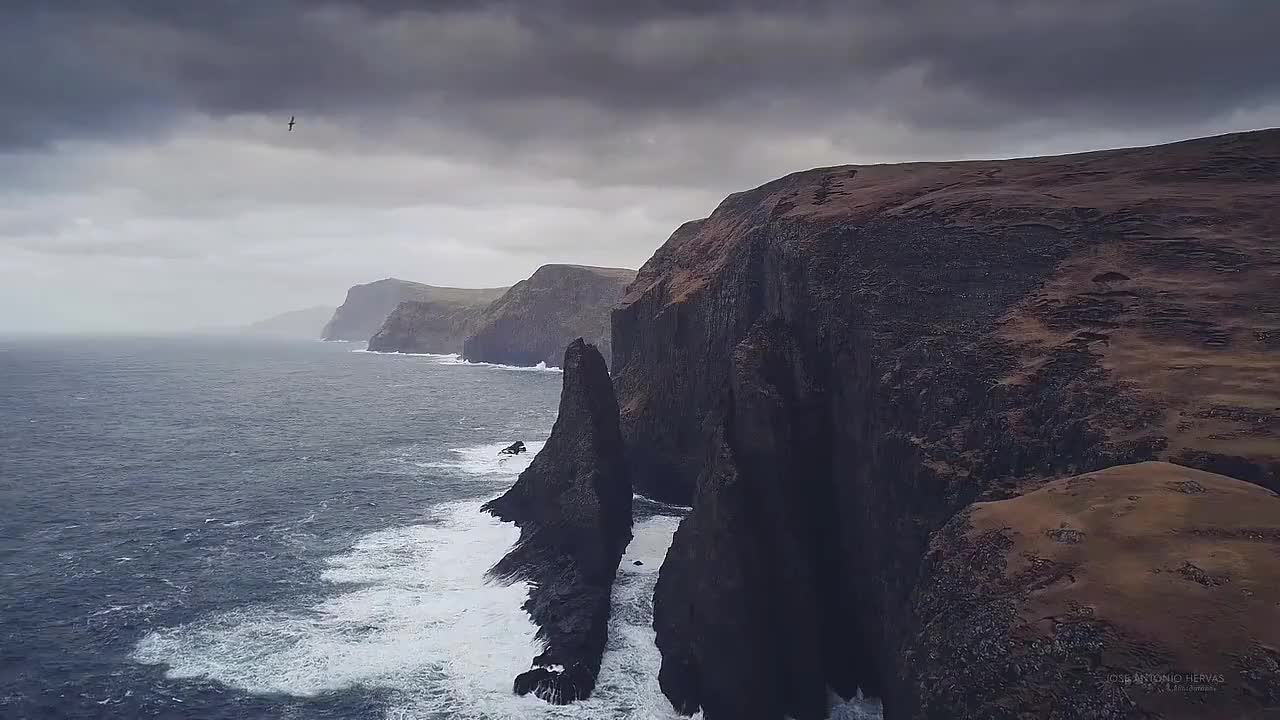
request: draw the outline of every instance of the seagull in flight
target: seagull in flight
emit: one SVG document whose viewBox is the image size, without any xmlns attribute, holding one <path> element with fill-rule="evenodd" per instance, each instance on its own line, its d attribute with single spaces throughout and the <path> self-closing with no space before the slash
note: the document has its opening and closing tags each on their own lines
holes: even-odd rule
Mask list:
<svg viewBox="0 0 1280 720">
<path fill-rule="evenodd" d="M 295 116 L 291 116 L 291 118 L 288 124 L 288 131 L 292 131 L 293 127 L 295 124 Z"/>
</svg>

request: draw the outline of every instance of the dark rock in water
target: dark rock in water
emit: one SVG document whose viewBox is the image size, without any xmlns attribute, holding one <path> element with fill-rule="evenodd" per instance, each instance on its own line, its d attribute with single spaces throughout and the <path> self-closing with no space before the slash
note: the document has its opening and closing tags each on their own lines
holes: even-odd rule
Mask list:
<svg viewBox="0 0 1280 720">
<path fill-rule="evenodd" d="M 553 367 L 560 361 L 563 349 L 574 338 L 580 337 L 598 346 L 607 364 L 610 359 L 610 311 L 623 296 L 626 285 L 635 278 L 635 270 L 554 264 L 542 266 L 531 276 L 515 285 L 485 310 L 462 349 L 466 360 L 532 367 L 540 362 Z"/>
<path fill-rule="evenodd" d="M 902 672 L 917 690 L 920 716 L 976 720 L 1033 717 L 1088 718 L 1261 718 L 1280 701 L 1280 624 L 1275 621 L 1280 589 L 1280 498 L 1260 487 L 1238 480 L 1161 462 L 1145 462 L 1059 480 L 1020 497 L 969 506 L 933 537 L 912 602 L 914 633 L 901 656 Z M 1078 540 L 1064 545 L 1054 534 L 1064 522 L 1083 529 Z M 1180 489 L 1189 482 L 1204 489 L 1190 498 Z"/>
<path fill-rule="evenodd" d="M 513 692 L 518 695 L 533 694 L 537 697 L 552 704 L 566 704 L 588 698 L 595 684 L 595 675 L 599 670 L 592 670 L 581 664 L 566 668 L 555 668 L 536 667 L 517 676 L 513 685 Z"/>
<path fill-rule="evenodd" d="M 943 667 L 947 656 L 975 663 L 972 678 L 1002 667 L 1006 635 L 973 636 L 973 656 L 956 655 L 957 633 L 904 660 L 923 632 L 945 631 L 949 618 L 912 612 L 917 578 L 937 532 L 974 501 L 1006 500 L 1070 475 L 1147 460 L 1173 460 L 1280 489 L 1280 344 L 1280 266 L 1274 259 L 1280 187 L 1280 129 L 1152 147 L 1020 160 L 823 168 L 797 173 L 726 199 L 709 218 L 682 226 L 643 268 L 613 316 L 614 372 L 631 481 L 647 497 L 692 505 L 659 572 L 654 615 L 664 691 L 682 713 L 704 708 L 707 720 L 822 718 L 827 685 L 845 696 L 858 687 L 882 696 L 887 719 L 950 716 L 929 698 L 959 671 Z M 1099 528 L 1063 516 L 1035 532 L 1033 542 L 1056 553 L 1081 552 L 1099 540 Z M 1194 593 L 1231 587 L 1196 555 L 1161 570 Z M 1182 716 L 1232 717 L 1230 696 L 1219 692 L 1166 696 Z M 1253 676 L 1266 652 L 1249 646 L 1227 681 L 1270 698 L 1269 679 Z M 1142 667 L 1123 644 L 1103 635 L 1092 667 Z M 1035 718 L 1041 705 L 999 685 L 990 705 Z M 1144 576 L 1125 603 L 1159 616 L 1166 603 Z M 1195 650 L 1173 625 L 1161 625 L 1149 639 L 1178 658 Z M 1230 614 L 1204 613 L 1200 632 L 1237 637 Z M 1088 699 L 1092 686 L 1058 687 L 1068 707 Z M 969 589 L 959 561 L 942 569 L 960 594 Z M 1169 493 L 1190 504 L 1214 496 L 1177 485 Z M 914 678 L 941 678 L 933 691 Z"/>
<path fill-rule="evenodd" d="M 534 692 L 550 702 L 565 703 L 588 697 L 593 690 L 606 643 L 612 585 L 621 556 L 631 536 L 632 490 L 623 460 L 617 403 L 605 363 L 598 350 L 580 338 L 572 342 L 563 355 L 564 380 L 558 416 L 546 444 L 508 492 L 484 505 L 484 510 L 521 528 L 520 538 L 511 551 L 493 567 L 490 574 L 505 581 L 530 581 L 532 588 L 524 607 L 538 627 L 538 637 L 546 648 L 534 661 L 535 668 L 516 678 L 515 691 Z"/>
<path fill-rule="evenodd" d="M 517 441 L 506 447 L 500 450 L 498 454 L 513 455 L 517 455 L 527 451 L 527 449 L 522 441 Z"/>
<path fill-rule="evenodd" d="M 513 685 L 513 693 L 519 695 L 524 695 L 532 692 L 541 697 L 538 693 L 542 688 L 550 686 L 552 681 L 552 672 L 545 668 L 534 668 L 518 675 L 515 679 Z"/>
</svg>

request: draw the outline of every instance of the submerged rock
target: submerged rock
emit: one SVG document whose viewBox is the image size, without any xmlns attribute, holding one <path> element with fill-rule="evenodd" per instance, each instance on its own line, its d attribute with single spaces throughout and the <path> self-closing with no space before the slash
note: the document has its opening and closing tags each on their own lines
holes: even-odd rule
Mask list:
<svg viewBox="0 0 1280 720">
<path fill-rule="evenodd" d="M 521 528 L 520 538 L 510 552 L 493 567 L 490 574 L 505 581 L 528 581 L 532 587 L 524 607 L 538 628 L 537 636 L 546 649 L 534 660 L 535 667 L 515 678 L 514 691 L 521 694 L 531 692 L 552 703 L 567 703 L 588 697 L 594 688 L 606 642 L 612 585 L 620 559 L 631 537 L 632 490 L 623 460 L 617 403 L 605 362 L 597 349 L 580 338 L 568 345 L 563 358 L 564 377 L 558 417 L 544 447 L 507 493 L 485 504 L 484 510 Z"/>
<path fill-rule="evenodd" d="M 527 451 L 527 449 L 522 441 L 517 441 L 500 450 L 498 454 L 507 455 L 517 455 Z"/>
</svg>

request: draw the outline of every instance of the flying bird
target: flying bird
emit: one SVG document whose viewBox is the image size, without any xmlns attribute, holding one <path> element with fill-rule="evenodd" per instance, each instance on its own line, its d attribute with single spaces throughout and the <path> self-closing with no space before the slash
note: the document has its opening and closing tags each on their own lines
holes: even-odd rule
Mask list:
<svg viewBox="0 0 1280 720">
<path fill-rule="evenodd" d="M 288 131 L 292 131 L 293 127 L 295 124 L 295 116 L 291 116 L 291 118 L 288 124 Z"/>
</svg>

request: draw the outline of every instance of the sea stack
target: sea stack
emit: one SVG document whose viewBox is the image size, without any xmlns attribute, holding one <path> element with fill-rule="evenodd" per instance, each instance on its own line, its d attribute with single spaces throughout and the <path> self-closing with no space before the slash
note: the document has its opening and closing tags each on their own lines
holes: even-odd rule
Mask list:
<svg viewBox="0 0 1280 720">
<path fill-rule="evenodd" d="M 537 626 L 545 650 L 533 660 L 533 668 L 516 677 L 513 690 L 520 694 L 532 693 L 548 702 L 564 704 L 589 697 L 594 688 L 607 638 L 611 589 L 619 561 L 631 537 L 632 488 L 623 461 L 618 406 L 605 362 L 597 348 L 580 338 L 570 343 L 563 356 L 564 377 L 558 417 L 544 447 L 508 492 L 484 505 L 484 510 L 521 528 L 520 538 L 511 551 L 491 569 L 491 575 L 506 581 L 528 581 L 532 587 L 524 607 Z"/>
</svg>

